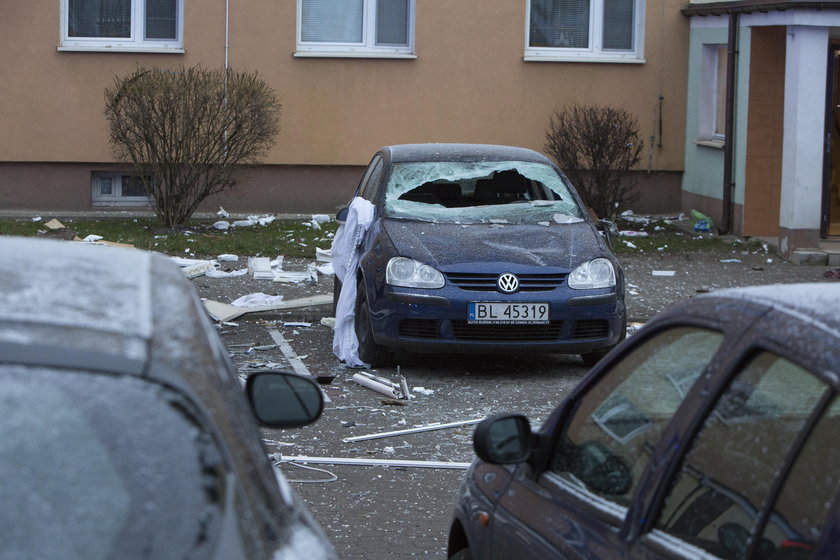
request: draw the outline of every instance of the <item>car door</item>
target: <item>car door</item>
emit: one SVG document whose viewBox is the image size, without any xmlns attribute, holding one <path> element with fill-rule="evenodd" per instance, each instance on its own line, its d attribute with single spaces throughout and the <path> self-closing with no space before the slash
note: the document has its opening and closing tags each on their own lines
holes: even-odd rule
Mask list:
<svg viewBox="0 0 840 560">
<path fill-rule="evenodd" d="M 651 515 L 652 529 L 633 546 L 633 558 L 661 559 L 710 557 L 738 560 L 750 558 L 774 560 L 798 560 L 816 557 L 837 557 L 839 545 L 824 542 L 823 533 L 840 485 L 840 449 L 836 437 L 840 423 L 840 401 L 828 381 L 802 365 L 810 361 L 805 357 L 788 355 L 778 347 L 754 346 L 745 351 L 725 389 L 705 413 L 698 431 L 693 437 L 673 476 L 662 483 L 663 497 L 657 504 L 657 514 Z M 818 555 L 821 545 L 824 556 Z"/>
<path fill-rule="evenodd" d="M 569 558 L 617 558 L 624 547 L 619 537 L 619 531 L 662 433 L 691 387 L 725 342 L 722 329 L 697 324 L 665 327 L 642 336 L 630 348 L 599 369 L 600 373 L 590 378 L 562 405 L 558 421 L 549 420 L 543 430 L 540 445 L 550 447 L 545 470 L 536 476 L 529 465 L 519 465 L 510 486 L 500 500 L 492 520 L 492 557 L 526 559 Z"/>
</svg>

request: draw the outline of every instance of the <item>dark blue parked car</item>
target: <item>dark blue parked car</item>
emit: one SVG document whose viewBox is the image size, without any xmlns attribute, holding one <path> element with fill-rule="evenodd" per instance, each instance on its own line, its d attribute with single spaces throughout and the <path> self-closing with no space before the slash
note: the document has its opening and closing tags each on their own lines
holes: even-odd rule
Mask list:
<svg viewBox="0 0 840 560">
<path fill-rule="evenodd" d="M 803 284 L 727 290 L 696 298 L 665 311 L 600 362 L 552 414 L 538 432 L 532 433 L 525 416 L 504 413 L 481 422 L 473 434 L 478 459 L 470 468 L 461 488 L 448 541 L 449 558 L 548 559 L 766 559 L 770 560 L 835 559 L 840 557 L 840 320 L 840 284 Z"/>
<path fill-rule="evenodd" d="M 391 350 L 476 352 L 537 351 L 580 354 L 591 365 L 625 337 L 624 275 L 599 229 L 605 226 L 592 220 L 567 178 L 547 158 L 531 150 L 499 146 L 455 144 L 424 144 L 383 147 L 374 155 L 355 194 L 373 204 L 373 220 L 362 242 L 360 263 L 354 279 L 357 284 L 355 329 L 362 361 L 375 366 L 389 361 Z M 345 209 L 338 214 L 340 222 L 348 215 Z"/>
</svg>

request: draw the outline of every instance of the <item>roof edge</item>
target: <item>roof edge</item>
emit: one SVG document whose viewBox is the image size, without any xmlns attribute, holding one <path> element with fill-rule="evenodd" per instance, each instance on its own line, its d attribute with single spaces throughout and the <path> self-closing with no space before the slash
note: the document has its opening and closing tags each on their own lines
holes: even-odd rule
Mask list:
<svg viewBox="0 0 840 560">
<path fill-rule="evenodd" d="M 763 13 L 775 11 L 802 10 L 840 10 L 840 1 L 834 0 L 737 0 L 735 1 L 726 1 L 692 4 L 681 10 L 682 14 L 688 17 L 697 16 L 715 16 L 745 13 Z"/>
</svg>

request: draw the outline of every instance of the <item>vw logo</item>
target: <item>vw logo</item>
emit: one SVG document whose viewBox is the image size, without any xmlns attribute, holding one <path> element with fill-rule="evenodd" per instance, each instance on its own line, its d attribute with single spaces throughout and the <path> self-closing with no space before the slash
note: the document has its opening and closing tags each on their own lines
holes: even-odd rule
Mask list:
<svg viewBox="0 0 840 560">
<path fill-rule="evenodd" d="M 504 293 L 512 293 L 516 292 L 519 288 L 519 282 L 518 277 L 511 273 L 503 273 L 498 277 L 497 282 L 497 286 L 499 290 Z"/>
</svg>

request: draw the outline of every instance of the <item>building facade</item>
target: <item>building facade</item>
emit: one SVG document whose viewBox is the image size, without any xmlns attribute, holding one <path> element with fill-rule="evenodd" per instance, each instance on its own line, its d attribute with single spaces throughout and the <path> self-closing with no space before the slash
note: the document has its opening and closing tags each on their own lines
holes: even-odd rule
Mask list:
<svg viewBox="0 0 840 560">
<path fill-rule="evenodd" d="M 840 233 L 840 71 L 840 2 L 738 0 L 730 2 L 693 2 L 683 11 L 690 19 L 690 33 L 685 158 L 682 205 L 699 209 L 712 216 L 725 232 L 769 238 L 785 256 L 795 249 L 815 248 Z"/>
<path fill-rule="evenodd" d="M 222 205 L 230 211 L 286 213 L 329 212 L 348 200 L 371 154 L 381 145 L 420 142 L 468 142 L 517 145 L 542 151 L 551 112 L 568 102 L 608 104 L 623 107 L 638 118 L 646 150 L 639 172 L 642 198 L 636 211 L 665 212 L 679 210 L 684 151 L 689 19 L 680 13 L 685 3 L 672 0 L 457 0 L 41 0 L 3 3 L 0 31 L 7 49 L 0 63 L 0 210 L 80 211 L 146 204 L 143 194 L 124 166 L 112 159 L 104 110 L 104 90 L 114 79 L 139 67 L 173 68 L 196 65 L 254 70 L 274 88 L 282 102 L 281 133 L 264 163 L 241 172 L 237 190 L 207 202 L 207 210 Z"/>
</svg>

